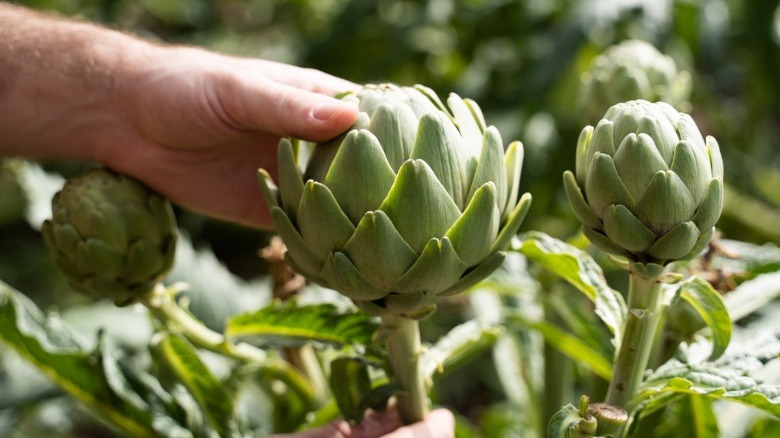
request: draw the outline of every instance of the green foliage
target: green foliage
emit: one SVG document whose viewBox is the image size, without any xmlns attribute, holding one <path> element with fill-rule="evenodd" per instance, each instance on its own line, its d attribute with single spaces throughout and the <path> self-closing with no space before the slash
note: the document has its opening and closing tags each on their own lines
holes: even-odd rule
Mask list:
<svg viewBox="0 0 780 438">
<path fill-rule="evenodd" d="M 524 144 L 523 189 L 535 197 L 523 230 L 540 230 L 522 234 L 497 272 L 462 296 L 438 300 L 439 312 L 420 322 L 428 344 L 423 360 L 426 375 L 448 387 L 433 389 L 431 399 L 458 413 L 458 437 L 543 437 L 552 413 L 586 393 L 595 401 L 603 397 L 628 310 L 622 294 L 626 279 L 617 262 L 588 246 L 577 232 L 579 223 L 567 204 L 560 174 L 575 166 L 573 153 L 581 127 L 598 122 L 580 106 L 581 76 L 604 49 L 629 38 L 649 41 L 693 77 L 688 109 L 703 133 L 717 137 L 725 163 L 723 215 L 716 226 L 729 240 L 716 240 L 702 257 L 669 269 L 690 279 L 664 286 L 667 311 L 626 433 L 647 436 L 775 436 L 780 428 L 777 319 L 780 314 L 780 252 L 777 139 L 780 135 L 780 70 L 776 0 L 756 2 L 672 0 L 665 11 L 654 2 L 447 0 L 378 0 L 246 0 L 22 0 L 14 3 L 79 16 L 170 42 L 199 45 L 232 54 L 267 58 L 319 69 L 361 83 L 426 84 L 441 95 L 451 91 L 475 100 L 505 138 L 520 138 Z M 376 323 L 324 288 L 307 287 L 295 303 L 272 303 L 266 266 L 254 256 L 268 235 L 221 224 L 182 210 L 175 211 L 184 232 L 170 280 L 189 283 L 176 305 L 228 342 L 216 352 L 195 344 L 170 324 L 153 323 L 135 308 L 108 310 L 108 303 L 92 303 L 73 293 L 46 253 L 37 229 L 50 214 L 51 194 L 62 185 L 62 176 L 78 175 L 88 165 L 48 162 L 46 168 L 7 159 L 0 170 L 0 278 L 12 286 L 0 285 L 0 436 L 213 436 L 235 432 L 254 436 L 312 428 L 343 416 L 328 387 L 323 404 L 318 405 L 310 379 L 287 364 L 289 349 L 313 343 L 316 361 L 329 378 L 335 379 L 329 364 L 360 356 L 371 381 L 346 411 L 356 419 L 369 404 L 377 406 L 398 388 L 383 386 L 386 377 L 377 366 L 385 354 L 371 343 Z M 230 356 L 250 345 L 263 353 L 263 363 L 248 363 Z M 149 352 L 152 335 L 168 353 Z M 581 419 L 574 406 L 558 418 Z M 675 314 L 691 324 L 676 324 Z"/>
</svg>

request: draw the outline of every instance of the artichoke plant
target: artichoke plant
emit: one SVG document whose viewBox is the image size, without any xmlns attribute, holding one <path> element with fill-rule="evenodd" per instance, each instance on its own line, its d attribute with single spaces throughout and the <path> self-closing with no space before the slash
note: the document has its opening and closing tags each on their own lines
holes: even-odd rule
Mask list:
<svg viewBox="0 0 780 438">
<path fill-rule="evenodd" d="M 642 99 L 650 101 L 664 101 L 679 109 L 688 102 L 691 86 L 691 77 L 687 71 L 679 70 L 674 60 L 660 52 L 650 43 L 640 40 L 626 40 L 609 48 L 594 59 L 589 68 L 581 77 L 581 102 L 588 116 L 595 118 L 600 116 L 613 104 L 635 99 Z"/>
<path fill-rule="evenodd" d="M 147 294 L 173 265 L 176 237 L 175 218 L 169 202 L 131 178 L 103 169 L 96 169 L 78 178 L 69 180 L 52 200 L 53 217 L 43 223 L 43 235 L 57 265 L 66 275 L 73 288 L 96 298 L 113 298 L 117 305 L 126 305 Z"/>
<path fill-rule="evenodd" d="M 570 171 L 564 172 L 564 182 L 567 195 L 574 212 L 583 225 L 583 232 L 593 244 L 612 254 L 626 257 L 633 262 L 663 266 L 673 261 L 689 259 L 701 252 L 710 240 L 723 205 L 723 164 L 718 144 L 713 137 L 703 138 L 691 116 L 679 112 L 666 103 L 636 100 L 613 105 L 593 129 L 591 125 L 583 129 L 578 140 L 576 155 L 576 176 Z"/>
<path fill-rule="evenodd" d="M 530 194 L 518 197 L 523 151 L 522 144 L 515 140 L 505 149 L 496 127 L 487 126 L 477 103 L 451 93 L 445 106 L 431 90 L 422 86 L 404 87 L 384 84 L 367 86 L 342 98 L 357 101 L 360 112 L 356 124 L 341 136 L 315 146 L 307 161 L 301 141 L 284 139 L 279 143 L 279 184 L 278 189 L 267 172 L 260 170 L 262 185 L 277 231 L 289 248 L 285 259 L 301 274 L 352 299 L 357 305 L 376 316 L 388 313 L 418 319 L 433 310 L 436 296 L 454 294 L 476 283 L 497 268 L 505 257 L 502 251 L 516 233 L 530 205 Z"/>
</svg>

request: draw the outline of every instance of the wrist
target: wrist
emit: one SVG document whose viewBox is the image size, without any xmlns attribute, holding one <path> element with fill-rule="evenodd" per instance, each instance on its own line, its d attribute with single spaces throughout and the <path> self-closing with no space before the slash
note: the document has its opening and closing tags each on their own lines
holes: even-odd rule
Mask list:
<svg viewBox="0 0 780 438">
<path fill-rule="evenodd" d="M 132 77 L 140 53 L 152 49 L 152 45 L 127 35 L 75 20 L 55 18 L 20 8 L 0 5 L 0 59 L 5 59 L 4 71 L 0 72 L 0 130 L 0 155 L 16 155 L 34 158 L 67 158 L 93 160 L 99 157 L 101 144 L 120 136 L 126 129 L 123 120 L 124 105 L 117 97 L 123 95 L 128 76 Z"/>
</svg>

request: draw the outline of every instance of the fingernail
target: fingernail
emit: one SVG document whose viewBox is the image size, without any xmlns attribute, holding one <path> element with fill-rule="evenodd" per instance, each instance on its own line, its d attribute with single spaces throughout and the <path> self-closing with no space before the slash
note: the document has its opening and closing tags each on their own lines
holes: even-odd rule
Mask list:
<svg viewBox="0 0 780 438">
<path fill-rule="evenodd" d="M 346 111 L 352 111 L 356 106 L 356 104 L 352 102 L 338 101 L 330 102 L 323 103 L 313 109 L 311 113 L 314 118 L 321 121 L 328 121 L 339 113 Z"/>
</svg>

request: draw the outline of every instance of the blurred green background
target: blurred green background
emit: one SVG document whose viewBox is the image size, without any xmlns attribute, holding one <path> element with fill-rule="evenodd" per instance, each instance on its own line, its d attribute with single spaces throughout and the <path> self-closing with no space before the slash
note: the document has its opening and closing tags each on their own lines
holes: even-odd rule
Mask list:
<svg viewBox="0 0 780 438">
<path fill-rule="evenodd" d="M 680 69 L 689 70 L 694 80 L 690 111 L 705 134 L 717 137 L 725 159 L 727 191 L 725 213 L 719 225 L 726 237 L 758 243 L 780 241 L 780 156 L 777 145 L 780 122 L 780 10 L 777 0 L 591 0 L 575 1 L 553 0 L 430 0 L 422 1 L 388 0 L 371 1 L 351 0 L 28 0 L 15 3 L 99 22 L 146 37 L 173 43 L 196 45 L 235 55 L 266 58 L 322 70 L 360 83 L 386 81 L 404 84 L 425 83 L 443 96 L 452 91 L 476 100 L 484 110 L 489 123 L 497 125 L 507 143 L 516 138 L 525 143 L 526 155 L 522 185 L 535 199 L 524 229 L 537 229 L 564 240 L 577 232 L 577 225 L 566 202 L 561 183 L 562 172 L 573 167 L 575 142 L 581 127 L 598 122 L 586 117 L 579 100 L 580 77 L 595 56 L 611 45 L 632 37 L 646 40 L 674 58 Z M 39 237 L 20 220 L 23 203 L 12 197 L 14 181 L 0 174 L 4 204 L 0 208 L 0 277 L 24 291 L 50 281 L 40 275 Z M 254 254 L 269 236 L 180 211 L 179 218 L 196 243 L 210 246 L 239 276 L 252 277 L 264 273 Z M 67 175 L 81 171 L 80 163 L 56 163 L 53 167 Z"/>
<path fill-rule="evenodd" d="M 675 59 L 679 68 L 690 72 L 694 81 L 689 110 L 704 134 L 717 137 L 726 165 L 726 206 L 718 226 L 726 237 L 755 243 L 780 242 L 780 0 L 525 0 L 375 0 L 31 0 L 11 2 L 89 20 L 155 40 L 200 46 L 229 54 L 270 59 L 318 69 L 360 83 L 389 81 L 407 85 L 423 83 L 445 97 L 450 91 L 478 101 L 489 123 L 498 127 L 506 143 L 515 138 L 524 142 L 526 154 L 521 187 L 535 198 L 523 230 L 539 230 L 564 240 L 576 235 L 579 225 L 568 207 L 561 180 L 562 171 L 574 168 L 574 149 L 581 128 L 598 120 L 586 117 L 580 101 L 580 78 L 594 57 L 612 45 L 629 38 L 644 39 Z M 55 271 L 38 232 L 24 219 L 24 192 L 5 163 L 0 170 L 0 279 L 31 296 L 42 308 L 65 308 L 84 299 L 70 292 L 62 277 Z M 209 247 L 232 272 L 248 280 L 263 277 L 266 271 L 256 251 L 267 243 L 269 235 L 177 210 L 180 223 L 198 247 Z M 488 377 L 473 377 L 447 389 L 463 394 L 461 412 L 493 402 L 474 398 L 474 386 L 495 385 Z M 82 172 L 88 163 L 46 162 L 46 168 L 68 176 Z"/>
</svg>

